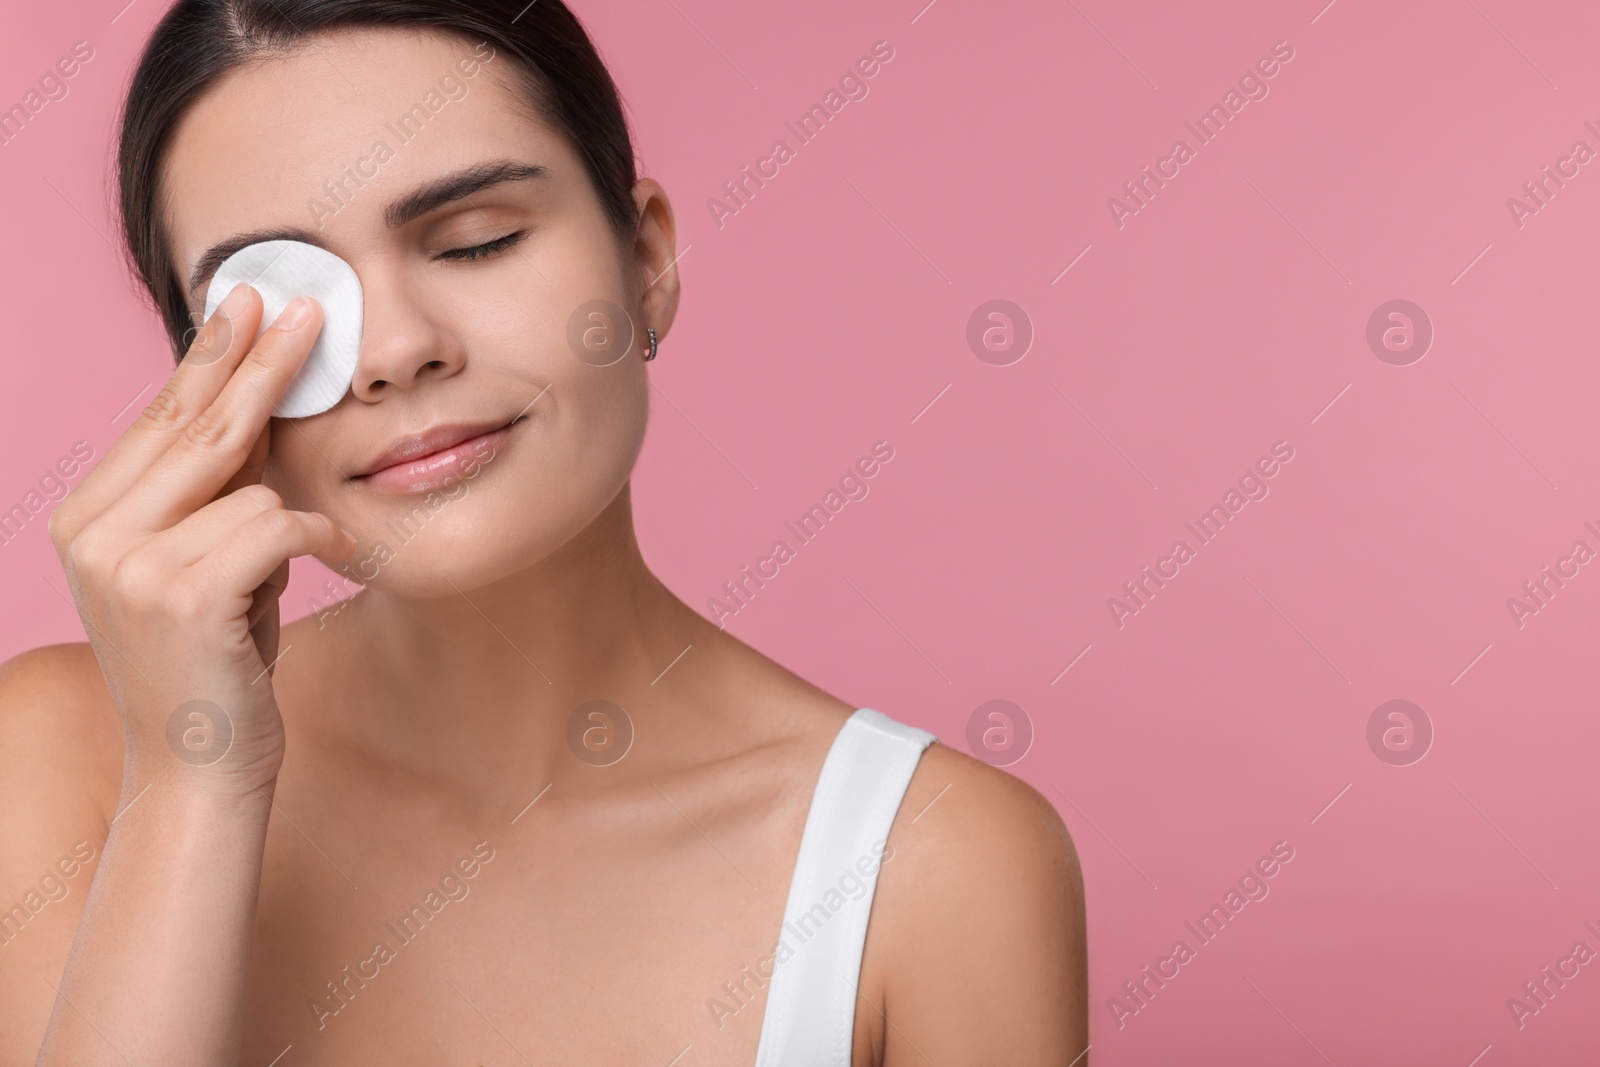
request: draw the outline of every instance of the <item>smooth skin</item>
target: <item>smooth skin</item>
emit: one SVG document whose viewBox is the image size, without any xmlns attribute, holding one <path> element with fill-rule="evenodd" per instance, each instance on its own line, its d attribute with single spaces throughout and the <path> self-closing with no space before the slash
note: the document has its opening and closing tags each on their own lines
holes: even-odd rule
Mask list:
<svg viewBox="0 0 1600 1067">
<path fill-rule="evenodd" d="M 538 1063 L 751 1064 L 759 1041 L 764 994 L 734 1000 L 725 987 L 772 952 L 817 771 L 853 705 L 820 690 L 699 616 L 649 572 L 634 537 L 628 488 L 647 422 L 649 385 L 638 351 L 607 368 L 576 358 L 567 345 L 567 319 L 585 300 L 611 299 L 666 340 L 679 299 L 673 210 L 657 182 L 638 182 L 639 232 L 620 245 L 570 143 L 530 116 L 505 63 L 491 63 L 329 219 L 318 237 L 359 272 L 367 298 L 361 361 L 351 393 L 327 413 L 292 422 L 269 416 L 322 325 L 315 302 L 297 329 L 280 320 L 254 344 L 262 300 L 244 286 L 230 317 L 214 316 L 158 396 L 51 517 L 49 530 L 91 642 L 37 648 L 0 667 L 0 908 L 45 899 L 0 930 L 0 1063 L 87 1064 Z M 886 1067 L 1087 1064 L 1085 908 L 1077 854 L 1053 806 L 1022 781 L 937 743 L 924 753 L 887 840 L 857 991 L 853 1063 Z M 164 164 L 174 258 L 186 274 L 207 247 L 236 233 L 311 225 L 306 203 L 475 46 L 444 34 L 365 30 L 338 34 L 232 74 L 185 117 Z M 392 535 L 423 495 L 384 493 L 349 477 L 398 436 L 443 421 L 505 418 L 530 413 L 403 546 Z M 308 555 L 371 579 L 342 607 L 278 626 L 289 559 Z M 635 737 L 624 759 L 600 768 L 577 758 L 567 739 L 573 709 L 599 696 L 627 709 Z M 494 183 L 395 226 L 384 210 L 449 173 L 509 159 L 544 166 L 542 176 Z M 214 763 L 182 759 L 168 727 L 196 699 L 224 709 L 233 741 Z M 421 902 L 432 915 L 411 941 L 386 926 Z"/>
</svg>

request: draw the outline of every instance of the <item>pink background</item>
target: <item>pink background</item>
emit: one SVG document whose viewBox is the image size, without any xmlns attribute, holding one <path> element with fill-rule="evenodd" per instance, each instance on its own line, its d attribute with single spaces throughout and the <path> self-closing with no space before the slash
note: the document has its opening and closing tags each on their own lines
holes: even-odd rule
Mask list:
<svg viewBox="0 0 1600 1067">
<path fill-rule="evenodd" d="M 1600 523 L 1594 294 L 1600 273 L 1600 162 L 1586 167 L 1519 229 L 1506 201 L 1600 124 L 1599 10 L 1576 2 L 1326 0 L 1192 4 L 900 2 L 778 5 L 679 0 L 670 3 L 578 4 L 629 101 L 643 167 L 677 198 L 686 303 L 651 375 L 660 392 L 634 492 L 645 555 L 681 597 L 704 606 L 879 439 L 896 451 L 869 488 L 727 624 L 738 635 L 837 695 L 925 727 L 962 749 L 973 709 L 998 697 L 1022 706 L 1037 737 L 1011 769 L 1056 803 L 1079 846 L 1088 885 L 1094 1063 L 1569 1064 L 1600 1051 L 1600 962 L 1589 964 L 1519 1030 L 1506 1001 L 1581 940 L 1600 952 L 1600 861 L 1594 848 L 1600 565 L 1588 565 L 1519 629 L 1506 601 Z M 163 340 L 109 244 L 108 152 L 119 93 L 161 3 L 19 6 L 0 41 L 0 101 L 8 105 L 80 38 L 97 56 L 0 156 L 0 314 L 11 375 L 0 433 L 0 508 L 15 502 L 80 438 L 102 455 L 171 370 Z M 83 637 L 40 516 L 0 553 L 0 654 Z M 869 88 L 720 230 L 705 204 L 881 38 L 896 50 Z M 1280 439 L 1295 458 L 1120 630 L 1105 604 Z M 1106 202 L 1171 144 L 1279 39 L 1295 54 L 1225 129 L 1119 230 Z M 1284 839 L 1296 854 L 1226 929 L 1120 1029 L 1108 1002 L 1151 965 L 1259 858 Z M 1437 331 L 1431 351 L 1408 367 L 1379 361 L 1364 339 L 1369 314 L 1397 297 L 1422 305 Z M 969 315 L 996 297 L 1020 304 L 1037 333 L 1030 352 L 1008 367 L 979 361 L 964 340 Z M 1394 767 L 1367 746 L 1368 716 L 1396 697 L 1418 703 L 1436 731 L 1426 759 Z M 285 609 L 297 617 L 324 575 L 300 560 Z"/>
</svg>

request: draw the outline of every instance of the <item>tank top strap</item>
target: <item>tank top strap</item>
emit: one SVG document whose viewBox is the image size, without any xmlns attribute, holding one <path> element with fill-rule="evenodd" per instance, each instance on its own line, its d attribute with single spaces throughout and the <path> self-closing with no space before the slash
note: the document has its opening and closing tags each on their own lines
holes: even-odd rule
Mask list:
<svg viewBox="0 0 1600 1067">
<path fill-rule="evenodd" d="M 815 786 L 788 895 L 767 998 L 755 1067 L 849 1067 L 859 978 L 866 930 L 887 835 L 922 753 L 938 737 L 869 708 L 859 708 L 849 717 L 834 739 Z"/>
</svg>

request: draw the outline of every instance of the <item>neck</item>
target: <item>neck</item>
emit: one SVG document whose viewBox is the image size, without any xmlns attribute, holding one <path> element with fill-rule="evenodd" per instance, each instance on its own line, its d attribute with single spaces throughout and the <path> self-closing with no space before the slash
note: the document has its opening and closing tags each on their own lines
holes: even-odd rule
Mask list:
<svg viewBox="0 0 1600 1067">
<path fill-rule="evenodd" d="M 659 733 L 680 705 L 694 706 L 693 692 L 714 647 L 729 639 L 672 594 L 646 567 L 634 534 L 629 494 L 626 487 L 596 521 L 547 559 L 489 584 L 425 599 L 396 597 L 374 588 L 363 591 L 330 623 L 320 663 L 307 663 L 306 677 L 335 689 L 312 698 L 323 720 L 312 727 L 336 745 L 352 747 L 366 762 L 444 786 L 493 793 L 493 783 L 511 782 L 516 796 L 566 776 L 593 781 L 592 770 L 569 749 L 568 725 L 577 707 L 596 698 L 610 701 L 624 709 L 637 732 Z M 656 753 L 646 744 L 628 752 L 629 771 L 645 771 Z"/>
</svg>

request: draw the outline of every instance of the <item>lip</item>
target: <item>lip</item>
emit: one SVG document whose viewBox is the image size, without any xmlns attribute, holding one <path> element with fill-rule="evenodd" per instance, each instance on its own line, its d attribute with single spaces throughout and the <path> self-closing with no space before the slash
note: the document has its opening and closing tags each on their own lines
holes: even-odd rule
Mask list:
<svg viewBox="0 0 1600 1067">
<path fill-rule="evenodd" d="M 442 424 L 431 427 L 418 434 L 404 436 L 396 441 L 361 472 L 350 476 L 350 481 L 392 493 L 414 493 L 431 491 L 466 476 L 463 467 L 470 462 L 486 463 L 493 458 L 493 450 L 504 442 L 514 427 L 530 417 L 525 413 L 506 421 Z"/>
</svg>

